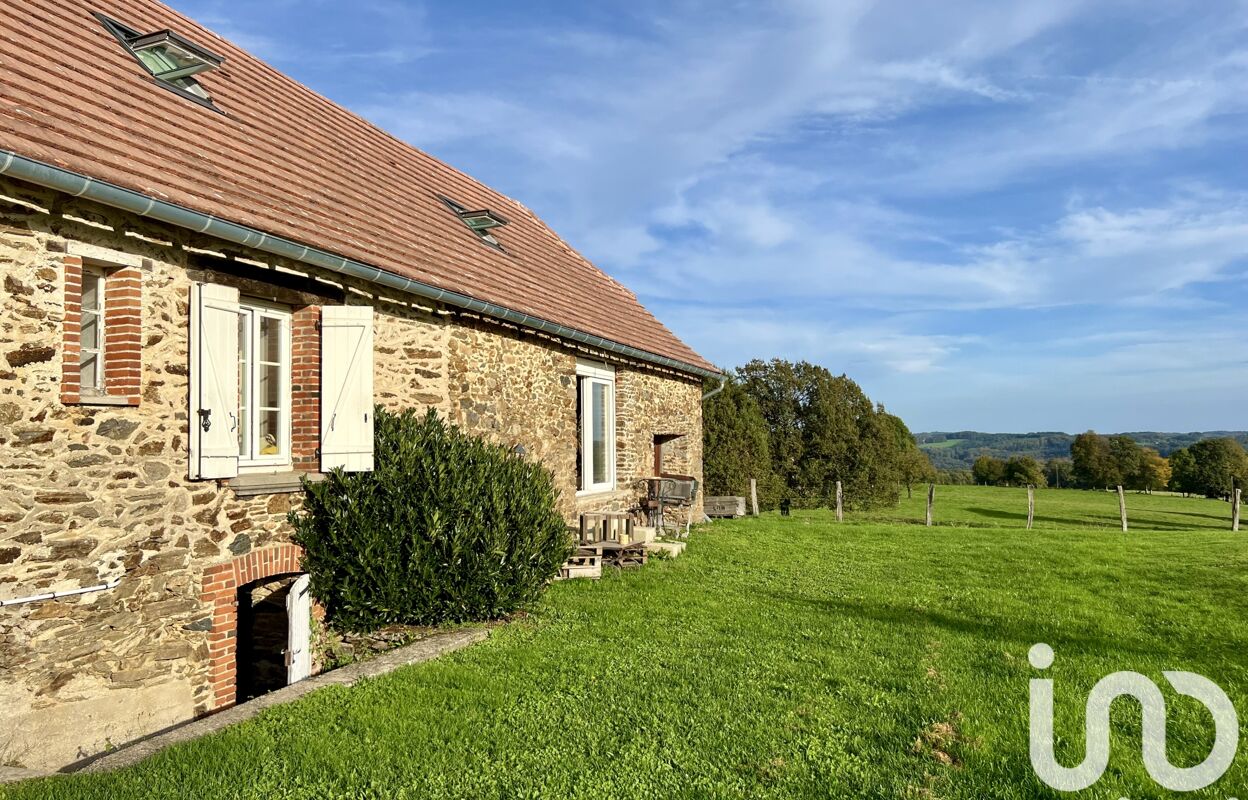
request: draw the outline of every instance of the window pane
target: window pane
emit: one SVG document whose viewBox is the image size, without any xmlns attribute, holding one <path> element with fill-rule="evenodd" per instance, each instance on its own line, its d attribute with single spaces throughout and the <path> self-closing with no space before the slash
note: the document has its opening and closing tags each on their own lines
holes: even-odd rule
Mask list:
<svg viewBox="0 0 1248 800">
<path fill-rule="evenodd" d="M 279 420 L 280 412 L 276 410 L 269 410 L 259 412 L 259 425 L 260 447 L 259 454 L 263 456 L 277 455 L 280 451 L 278 444 L 280 440 Z"/>
<path fill-rule="evenodd" d="M 82 273 L 82 287 L 81 306 L 83 310 L 98 310 L 100 305 L 100 285 L 102 282 L 99 276 L 93 273 L 87 272 Z"/>
<path fill-rule="evenodd" d="M 592 483 L 597 484 L 604 484 L 609 480 L 607 436 L 607 398 L 607 385 L 596 382 L 591 383 L 592 397 L 591 401 L 592 449 Z"/>
<path fill-rule="evenodd" d="M 258 405 L 262 408 L 278 408 L 281 404 L 281 367 L 276 365 L 260 365 L 258 369 L 259 377 Z"/>
<path fill-rule="evenodd" d="M 177 64 L 163 48 L 149 48 L 135 52 L 136 54 L 143 63 L 153 72 L 157 74 L 170 71 L 177 68 Z"/>
<path fill-rule="evenodd" d="M 260 343 L 258 361 L 276 363 L 280 361 L 281 347 L 281 322 L 276 319 L 261 316 L 260 321 Z"/>
<path fill-rule="evenodd" d="M 81 317 L 81 336 L 80 338 L 81 348 L 85 350 L 97 350 L 99 347 L 99 318 L 97 314 L 84 312 Z"/>
<path fill-rule="evenodd" d="M 80 388 L 98 388 L 98 360 L 95 354 L 84 354 L 80 363 Z"/>
</svg>

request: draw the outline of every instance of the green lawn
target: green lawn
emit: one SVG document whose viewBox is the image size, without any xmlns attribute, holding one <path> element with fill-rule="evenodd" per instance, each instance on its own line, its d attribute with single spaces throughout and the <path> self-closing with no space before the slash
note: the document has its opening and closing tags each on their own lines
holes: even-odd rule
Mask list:
<svg viewBox="0 0 1248 800">
<path fill-rule="evenodd" d="M 1059 797 L 1034 778 L 1027 757 L 1029 646 L 1040 641 L 1054 646 L 1060 756 L 1068 765 L 1082 757 L 1082 706 L 1093 683 L 1116 670 L 1138 670 L 1161 683 L 1170 702 L 1169 753 L 1176 765 L 1201 761 L 1212 737 L 1197 703 L 1176 697 L 1161 680 L 1162 669 L 1196 671 L 1221 684 L 1248 720 L 1248 557 L 1243 539 L 1225 529 L 1226 505 L 1207 500 L 1129 496 L 1140 525 L 1127 536 L 1116 530 L 1116 497 L 1086 492 L 1040 492 L 1038 531 L 1021 531 L 1024 491 L 938 487 L 938 528 L 911 524 L 923 514 L 919 498 L 878 517 L 896 520 L 836 523 L 826 511 L 725 522 L 697 531 L 684 558 L 604 579 L 556 584 L 530 619 L 503 627 L 485 644 L 351 688 L 329 688 L 229 731 L 164 753 L 130 770 L 108 775 L 55 778 L 9 790 L 12 798 L 520 798 L 783 797 L 986 798 Z M 1086 797 L 1158 797 L 1141 764 L 1138 711 L 1125 702 L 1115 708 L 1115 741 L 1110 770 Z M 1194 796 L 1226 798 L 1248 790 L 1248 756 L 1242 755 L 1224 779 Z"/>
</svg>

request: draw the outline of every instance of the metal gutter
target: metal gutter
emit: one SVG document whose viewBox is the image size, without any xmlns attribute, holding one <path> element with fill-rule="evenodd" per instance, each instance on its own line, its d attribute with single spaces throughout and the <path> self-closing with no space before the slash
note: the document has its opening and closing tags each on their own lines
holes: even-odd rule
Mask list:
<svg viewBox="0 0 1248 800">
<path fill-rule="evenodd" d="M 35 602 L 39 602 L 56 599 L 110 590 L 118 586 L 122 578 L 118 577 L 99 585 L 55 592 L 51 592 L 7 600 L 0 600 L 0 608 Z"/>
<path fill-rule="evenodd" d="M 243 246 L 365 280 L 426 299 L 482 314 L 620 355 L 700 377 L 718 378 L 720 373 L 643 350 L 495 304 L 404 277 L 372 266 L 163 201 L 102 181 L 0 149 L 3 164 L 0 173 L 44 187 Z"/>
<path fill-rule="evenodd" d="M 721 393 L 726 387 L 728 377 L 725 375 L 719 375 L 719 385 L 715 388 L 703 394 L 701 400 L 703 402 Z"/>
</svg>

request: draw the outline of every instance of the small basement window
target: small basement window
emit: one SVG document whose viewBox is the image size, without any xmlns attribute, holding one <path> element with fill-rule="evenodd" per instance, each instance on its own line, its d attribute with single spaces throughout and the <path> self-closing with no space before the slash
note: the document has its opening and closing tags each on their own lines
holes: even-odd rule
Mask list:
<svg viewBox="0 0 1248 800">
<path fill-rule="evenodd" d="M 499 250 L 503 249 L 501 243 L 490 231 L 510 223 L 500 215 L 488 209 L 471 210 L 447 197 L 439 195 L 439 199 L 471 230 L 479 236 L 483 241 Z"/>
<path fill-rule="evenodd" d="M 225 59 L 168 29 L 145 34 L 98 13 L 96 17 L 118 40 L 130 55 L 147 70 L 159 85 L 207 107 L 218 110 L 212 103 L 210 95 L 194 76 L 218 68 Z"/>
</svg>

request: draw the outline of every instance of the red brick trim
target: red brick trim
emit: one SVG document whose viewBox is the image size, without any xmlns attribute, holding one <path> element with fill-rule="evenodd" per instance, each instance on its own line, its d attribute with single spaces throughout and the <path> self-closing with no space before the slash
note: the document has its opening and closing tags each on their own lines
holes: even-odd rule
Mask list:
<svg viewBox="0 0 1248 800">
<path fill-rule="evenodd" d="M 320 389 L 320 338 L 319 323 L 321 315 L 320 306 L 302 306 L 294 309 L 292 317 L 292 372 L 291 383 L 292 421 L 291 444 L 293 469 L 303 471 L 318 471 L 320 467 L 317 452 L 320 442 L 320 420 L 319 411 Z"/>
<path fill-rule="evenodd" d="M 218 710 L 234 705 L 237 700 L 236 660 L 237 614 L 237 596 L 239 587 L 252 582 L 277 575 L 301 572 L 302 549 L 295 544 L 283 544 L 254 551 L 226 562 L 209 567 L 204 571 L 201 598 L 212 607 L 212 628 L 208 636 L 210 696 L 207 703 L 210 710 Z"/>
<path fill-rule="evenodd" d="M 105 335 L 103 361 L 105 395 L 115 404 L 119 400 L 123 405 L 138 406 L 140 398 L 142 367 L 142 282 L 140 269 L 133 267 L 107 269 L 105 284 Z M 91 404 L 94 398 L 81 392 L 79 366 L 81 349 L 80 336 L 83 259 L 78 256 L 65 256 L 63 260 L 65 317 L 63 330 L 61 400 L 67 404 Z"/>
</svg>

